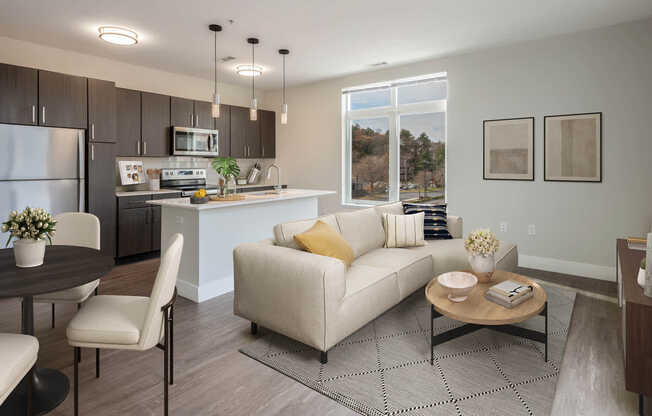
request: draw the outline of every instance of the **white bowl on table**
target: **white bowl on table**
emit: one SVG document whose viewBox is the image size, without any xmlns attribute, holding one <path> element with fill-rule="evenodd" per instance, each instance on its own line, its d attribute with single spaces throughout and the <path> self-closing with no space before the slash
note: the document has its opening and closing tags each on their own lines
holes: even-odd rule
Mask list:
<svg viewBox="0 0 652 416">
<path fill-rule="evenodd" d="M 467 299 L 468 296 L 473 289 L 477 284 L 478 280 L 477 277 L 470 273 L 462 272 L 448 272 L 438 276 L 438 283 L 448 291 L 448 299 L 454 302 L 462 302 Z"/>
</svg>

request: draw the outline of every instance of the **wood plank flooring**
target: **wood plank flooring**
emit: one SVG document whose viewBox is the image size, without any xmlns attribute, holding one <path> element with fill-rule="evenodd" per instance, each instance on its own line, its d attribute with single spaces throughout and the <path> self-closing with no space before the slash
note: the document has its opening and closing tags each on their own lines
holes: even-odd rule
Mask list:
<svg viewBox="0 0 652 416">
<path fill-rule="evenodd" d="M 175 385 L 170 388 L 170 411 L 172 415 L 319 415 L 334 416 L 355 414 L 350 410 L 238 352 L 238 348 L 256 339 L 249 332 L 249 322 L 232 315 L 233 294 L 227 294 L 199 304 L 178 297 L 175 313 Z M 94 378 L 94 355 L 91 350 L 83 350 L 80 368 L 80 414 L 97 416 L 112 415 L 162 415 L 163 384 L 162 352 L 156 348 L 146 352 L 135 352 L 102 350 L 101 379 Z M 593 371 L 603 365 L 610 369 L 619 358 L 615 352 L 604 350 L 603 354 L 613 354 L 608 361 L 601 355 L 587 363 L 584 343 L 597 346 L 601 341 L 611 348 L 615 345 L 619 326 L 615 305 L 579 295 L 575 311 L 579 324 L 572 324 L 564 367 L 575 361 L 575 369 L 562 370 L 569 397 L 581 397 L 587 387 L 572 381 L 584 371 Z M 76 311 L 75 305 L 57 305 L 57 328 L 50 329 L 50 305 L 35 304 L 35 330 L 40 341 L 39 366 L 61 369 L 72 380 L 73 349 L 66 342 L 65 327 Z M 158 258 L 115 267 L 111 273 L 103 278 L 100 287 L 100 294 L 149 295 L 158 266 Z M 17 298 L 0 300 L 0 332 L 18 332 L 20 325 L 20 302 Z M 51 414 L 58 416 L 72 414 L 72 392 L 64 403 Z M 631 410 L 631 397 L 615 392 L 623 403 L 621 408 Z M 564 406 L 571 406 L 568 398 L 560 399 Z M 606 414 L 599 411 L 590 414 Z"/>
</svg>

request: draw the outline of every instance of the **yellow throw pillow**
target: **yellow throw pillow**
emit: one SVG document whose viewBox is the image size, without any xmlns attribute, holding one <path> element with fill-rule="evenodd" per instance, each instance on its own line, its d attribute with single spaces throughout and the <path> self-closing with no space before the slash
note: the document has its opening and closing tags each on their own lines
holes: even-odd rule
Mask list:
<svg viewBox="0 0 652 416">
<path fill-rule="evenodd" d="M 311 253 L 336 258 L 342 260 L 348 268 L 354 260 L 354 256 L 352 248 L 344 239 L 337 230 L 319 219 L 310 229 L 302 233 L 294 235 L 294 239 L 301 248 Z"/>
</svg>

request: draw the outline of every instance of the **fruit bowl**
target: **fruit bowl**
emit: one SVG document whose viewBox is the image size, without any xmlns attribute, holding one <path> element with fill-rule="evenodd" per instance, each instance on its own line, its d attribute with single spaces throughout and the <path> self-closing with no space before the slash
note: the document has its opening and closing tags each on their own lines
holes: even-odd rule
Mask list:
<svg viewBox="0 0 652 416">
<path fill-rule="evenodd" d="M 193 204 L 203 204 L 208 202 L 209 201 L 209 197 L 208 196 L 200 197 L 195 197 L 194 195 L 190 197 L 190 203 Z"/>
<path fill-rule="evenodd" d="M 472 274 L 464 272 L 448 272 L 438 276 L 438 283 L 448 291 L 448 299 L 454 302 L 462 302 L 467 299 L 468 296 L 473 289 L 477 284 L 478 281 L 477 277 Z"/>
</svg>

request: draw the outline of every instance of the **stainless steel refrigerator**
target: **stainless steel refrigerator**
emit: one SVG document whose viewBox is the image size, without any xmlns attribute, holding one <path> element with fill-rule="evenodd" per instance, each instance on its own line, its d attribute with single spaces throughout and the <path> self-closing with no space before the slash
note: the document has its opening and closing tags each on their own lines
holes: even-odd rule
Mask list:
<svg viewBox="0 0 652 416">
<path fill-rule="evenodd" d="M 12 125 L 0 124 L 0 222 L 5 222 L 11 210 L 23 210 L 26 206 L 44 208 L 54 215 L 64 212 L 85 211 L 85 151 L 84 130 Z M 6 236 L 0 235 L 0 247 L 4 246 Z"/>
</svg>

